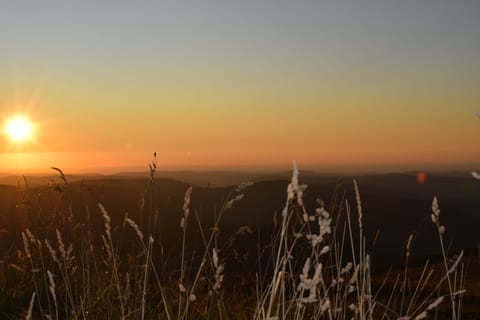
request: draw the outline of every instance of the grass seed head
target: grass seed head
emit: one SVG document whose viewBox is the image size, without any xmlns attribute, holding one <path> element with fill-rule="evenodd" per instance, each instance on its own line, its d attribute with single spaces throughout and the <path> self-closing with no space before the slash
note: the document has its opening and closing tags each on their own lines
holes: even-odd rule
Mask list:
<svg viewBox="0 0 480 320">
<path fill-rule="evenodd" d="M 30 258 L 31 258 L 31 253 L 28 240 L 24 232 L 22 232 L 22 237 L 24 246 L 24 250 L 27 257 Z"/>
</svg>

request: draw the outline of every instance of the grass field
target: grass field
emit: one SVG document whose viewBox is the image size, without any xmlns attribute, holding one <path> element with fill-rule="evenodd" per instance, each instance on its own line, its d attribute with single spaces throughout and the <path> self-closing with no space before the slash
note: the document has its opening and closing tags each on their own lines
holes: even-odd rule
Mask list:
<svg viewBox="0 0 480 320">
<path fill-rule="evenodd" d="M 419 264 L 417 256 L 413 266 L 411 249 L 417 239 L 413 234 L 404 241 L 404 257 L 399 266 L 387 271 L 376 271 L 374 249 L 364 233 L 364 216 L 360 186 L 353 184 L 353 199 L 343 192 L 333 192 L 328 203 L 318 199 L 314 210 L 308 209 L 304 202 L 307 186 L 301 183 L 296 165 L 286 191 L 283 211 L 272 214 L 272 229 L 265 242 L 252 243 L 256 230 L 253 226 L 232 227 L 223 223 L 225 216 L 240 205 L 252 184 L 243 183 L 220 194 L 224 201 L 210 208 L 214 212 L 204 213 L 200 202 L 194 201 L 196 188 L 187 187 L 174 193 L 183 196 L 181 208 L 171 208 L 178 216 L 163 217 L 157 197 L 156 168 L 154 161 L 150 167 L 150 180 L 141 194 L 118 193 L 116 203 L 133 202 L 137 212 L 114 211 L 102 203 L 102 194 L 86 197 L 92 190 L 86 182 L 83 188 L 72 188 L 62 170 L 56 169 L 60 183 L 52 181 L 48 192 L 43 190 L 41 198 L 25 185 L 14 209 L 19 218 L 18 226 L 29 226 L 15 234 L 11 230 L 1 229 L 3 240 L 0 273 L 0 319 L 304 319 L 457 319 L 474 318 L 478 311 L 475 306 L 480 300 L 479 259 L 460 250 L 450 250 L 450 245 L 444 238 L 446 228 L 437 198 L 433 199 L 429 225 L 435 229 L 439 255 Z M 159 225 L 168 225 L 170 236 L 161 235 Z M 241 243 L 251 238 L 247 245 Z"/>
</svg>

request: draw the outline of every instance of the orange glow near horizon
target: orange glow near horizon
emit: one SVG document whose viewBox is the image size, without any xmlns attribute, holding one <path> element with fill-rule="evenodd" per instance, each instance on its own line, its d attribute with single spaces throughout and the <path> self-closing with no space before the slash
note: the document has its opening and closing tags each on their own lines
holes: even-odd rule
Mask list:
<svg viewBox="0 0 480 320">
<path fill-rule="evenodd" d="M 60 114 L 46 111 L 59 107 L 46 96 L 43 100 L 29 103 L 29 110 L 23 114 L 35 114 L 35 123 L 29 123 L 28 118 L 4 118 L 5 126 L 4 146 L 0 155 L 1 173 L 44 171 L 52 166 L 61 167 L 67 172 L 86 172 L 95 173 L 140 170 L 150 161 L 153 151 L 157 151 L 159 168 L 166 170 L 225 170 L 288 169 L 292 160 L 297 160 L 301 168 L 325 171 L 359 170 L 382 171 L 448 169 L 465 168 L 475 170 L 480 159 L 480 149 L 476 148 L 475 142 L 480 134 L 480 126 L 475 116 L 466 114 L 456 118 L 421 115 L 412 119 L 399 113 L 396 117 L 388 117 L 391 113 L 380 109 L 363 116 L 355 110 L 346 118 L 341 110 L 314 109 L 309 112 L 299 113 L 283 110 L 270 114 L 257 114 L 257 118 L 252 118 L 241 109 L 220 115 L 206 110 L 188 112 L 180 107 L 172 108 L 170 113 L 155 110 L 145 115 L 121 110 L 111 113 L 95 113 L 96 108 L 88 107 L 89 114 L 82 113 L 82 99 L 70 98 L 75 108 Z M 124 106 L 116 97 L 115 101 L 119 106 Z M 344 107 L 348 108 L 351 102 L 344 102 Z"/>
<path fill-rule="evenodd" d="M 42 171 L 54 166 L 62 168 L 67 172 L 110 172 L 142 169 L 151 159 L 153 151 L 157 151 L 159 168 L 167 170 L 182 170 L 289 169 L 292 160 L 297 160 L 302 168 L 324 171 L 358 170 L 393 171 L 409 169 L 416 170 L 468 168 L 477 169 L 480 158 L 480 149 L 476 147 L 480 131 L 480 124 L 474 112 L 450 115 L 445 111 L 432 114 L 419 112 L 415 118 L 396 110 L 383 110 L 379 107 L 383 100 L 371 106 L 361 99 L 354 100 L 355 95 L 345 101 L 337 100 L 343 107 L 334 108 L 288 109 L 286 102 L 271 110 L 254 109 L 250 104 L 260 106 L 258 101 L 247 101 L 227 112 L 230 99 L 227 95 L 222 103 L 210 97 L 194 102 L 187 97 L 180 97 L 170 102 L 169 113 L 161 108 L 141 112 L 127 108 L 127 95 L 137 95 L 134 89 L 124 96 L 113 97 L 110 102 L 92 98 L 92 104 L 116 105 L 120 108 L 106 112 L 85 103 L 83 99 L 67 91 L 54 99 L 49 94 L 51 89 L 43 88 L 40 95 L 28 103 L 22 104 L 19 98 L 9 101 L 0 102 L 0 106 L 28 105 L 3 114 L 4 123 L 10 123 L 2 140 L 3 147 L 0 154 L 0 172 Z M 25 119 L 8 118 L 7 114 L 23 114 L 34 121 L 29 128 Z M 318 105 L 334 104 L 335 100 L 327 95 Z M 371 110 L 364 114 L 354 108 L 360 105 Z M 64 110 L 60 107 L 68 100 L 73 108 Z M 164 106 L 165 97 L 158 96 L 154 100 Z M 18 141 L 27 136 L 30 129 L 33 133 L 28 140 Z M 143 106 L 147 103 L 139 98 L 136 103 Z M 198 107 L 181 107 L 187 103 Z M 350 109 L 348 116 L 343 109 Z M 208 109 L 205 105 L 216 106 Z"/>
<path fill-rule="evenodd" d="M 476 163 L 468 161 L 473 155 L 463 158 L 456 158 L 456 163 L 449 160 L 455 158 L 454 152 L 447 151 L 433 155 L 423 153 L 414 160 L 405 155 L 400 151 L 386 154 L 381 152 L 325 152 L 321 155 L 305 152 L 272 151 L 262 152 L 224 150 L 197 152 L 169 151 L 157 152 L 157 162 L 159 171 L 166 170 L 222 171 L 226 170 L 263 171 L 290 170 L 292 159 L 296 159 L 301 170 L 314 170 L 325 173 L 334 172 L 392 172 L 416 170 L 420 168 L 430 171 L 464 170 L 468 171 L 477 168 Z M 6 153 L 0 154 L 0 161 L 3 165 L 0 173 L 7 173 L 48 172 L 51 166 L 59 167 L 67 173 L 96 173 L 105 174 L 132 171 L 146 171 L 148 163 L 152 160 L 152 152 L 146 151 L 94 152 L 80 152 L 28 152 Z M 438 157 L 437 161 L 430 160 Z"/>
</svg>

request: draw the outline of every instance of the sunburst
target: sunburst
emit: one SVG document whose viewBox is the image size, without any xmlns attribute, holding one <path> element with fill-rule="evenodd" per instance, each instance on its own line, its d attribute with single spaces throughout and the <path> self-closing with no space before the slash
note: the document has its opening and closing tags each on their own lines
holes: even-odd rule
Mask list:
<svg viewBox="0 0 480 320">
<path fill-rule="evenodd" d="M 8 137 L 13 141 L 19 143 L 24 141 L 29 140 L 33 137 L 33 126 L 31 122 L 26 117 L 22 116 L 17 116 L 6 121 L 5 127 L 5 132 Z"/>
</svg>

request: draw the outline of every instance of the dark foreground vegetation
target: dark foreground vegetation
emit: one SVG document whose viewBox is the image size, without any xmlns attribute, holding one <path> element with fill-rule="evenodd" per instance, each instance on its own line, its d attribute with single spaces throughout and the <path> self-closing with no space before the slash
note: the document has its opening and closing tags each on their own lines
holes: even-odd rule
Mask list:
<svg viewBox="0 0 480 320">
<path fill-rule="evenodd" d="M 109 177 L 70 181 L 61 170 L 54 168 L 56 175 L 43 185 L 31 184 L 27 178 L 16 187 L 0 185 L 0 319 L 354 319 L 474 319 L 480 312 L 480 271 L 478 257 L 480 184 L 470 177 L 446 176 L 433 177 L 428 186 L 417 185 L 411 175 L 371 176 L 339 179 L 331 177 L 300 176 L 295 166 L 288 181 L 282 177 L 230 187 L 194 186 L 166 178 L 156 178 L 156 166 L 152 162 L 149 177 Z M 458 193 L 450 191 L 456 181 Z M 309 188 L 298 179 L 308 181 Z"/>
</svg>

